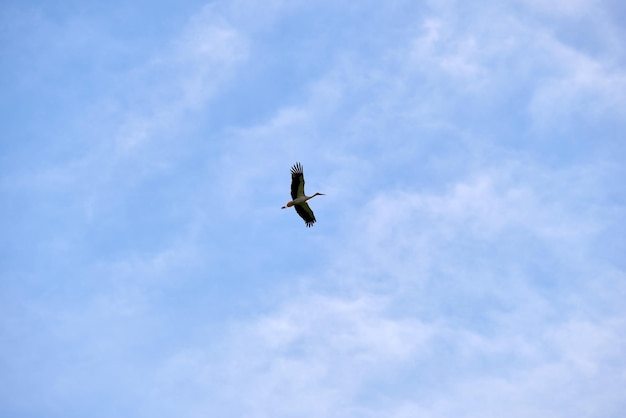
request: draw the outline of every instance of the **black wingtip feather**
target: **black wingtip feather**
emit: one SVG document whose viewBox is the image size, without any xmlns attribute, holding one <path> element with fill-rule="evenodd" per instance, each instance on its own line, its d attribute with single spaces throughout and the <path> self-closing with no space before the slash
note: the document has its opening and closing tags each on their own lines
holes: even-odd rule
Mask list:
<svg viewBox="0 0 626 418">
<path fill-rule="evenodd" d="M 300 162 L 296 162 L 292 167 L 291 170 L 292 176 L 299 175 L 303 174 L 303 168 Z"/>
</svg>

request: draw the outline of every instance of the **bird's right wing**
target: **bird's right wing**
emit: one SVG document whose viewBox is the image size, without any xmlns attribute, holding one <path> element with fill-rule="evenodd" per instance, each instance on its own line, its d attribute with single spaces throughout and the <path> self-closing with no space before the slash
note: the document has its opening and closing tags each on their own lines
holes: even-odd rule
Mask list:
<svg viewBox="0 0 626 418">
<path fill-rule="evenodd" d="M 304 185 L 305 183 L 303 175 L 303 169 L 301 164 L 298 162 L 292 166 L 291 171 L 292 176 L 291 191 L 291 195 L 294 200 L 298 197 L 304 196 Z"/>
</svg>

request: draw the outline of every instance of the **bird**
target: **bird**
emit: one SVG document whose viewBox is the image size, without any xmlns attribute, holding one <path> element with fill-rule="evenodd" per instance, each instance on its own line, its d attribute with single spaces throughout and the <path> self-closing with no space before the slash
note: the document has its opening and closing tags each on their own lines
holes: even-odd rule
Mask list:
<svg viewBox="0 0 626 418">
<path fill-rule="evenodd" d="M 291 194 L 292 200 L 286 203 L 281 209 L 289 208 L 293 206 L 298 214 L 304 221 L 307 227 L 311 227 L 316 221 L 314 214 L 307 202 L 309 200 L 316 196 L 326 195 L 318 192 L 311 196 L 305 196 L 304 187 L 305 182 L 303 174 L 303 168 L 300 162 L 296 162 L 291 169 L 292 180 L 291 187 Z"/>
</svg>

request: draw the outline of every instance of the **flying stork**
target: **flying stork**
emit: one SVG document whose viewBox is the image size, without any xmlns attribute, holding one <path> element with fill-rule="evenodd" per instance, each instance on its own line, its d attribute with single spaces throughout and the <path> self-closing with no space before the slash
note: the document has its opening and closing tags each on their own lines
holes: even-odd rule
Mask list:
<svg viewBox="0 0 626 418">
<path fill-rule="evenodd" d="M 305 181 L 303 175 L 303 170 L 302 165 L 297 161 L 291 168 L 292 179 L 291 188 L 291 196 L 293 200 L 289 201 L 280 209 L 284 209 L 293 206 L 300 217 L 304 220 L 307 227 L 311 227 L 316 221 L 315 217 L 313 212 L 307 203 L 308 200 L 316 196 L 325 194 L 317 193 L 311 196 L 306 196 L 304 192 L 304 187 Z"/>
</svg>

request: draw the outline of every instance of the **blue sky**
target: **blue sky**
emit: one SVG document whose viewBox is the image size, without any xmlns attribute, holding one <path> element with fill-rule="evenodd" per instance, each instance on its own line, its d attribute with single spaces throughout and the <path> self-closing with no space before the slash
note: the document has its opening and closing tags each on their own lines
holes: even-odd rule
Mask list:
<svg viewBox="0 0 626 418">
<path fill-rule="evenodd" d="M 0 415 L 9 417 L 547 417 L 622 417 L 626 408 L 626 186 L 626 9 L 620 1 L 565 0 L 403 1 L 285 1 L 27 2 L 6 0 L 0 6 L 1 97 L 0 210 Z M 290 166 L 298 160 L 303 163 L 308 193 L 327 193 L 310 202 L 319 222 L 308 229 L 293 210 L 279 210 L 289 198 Z"/>
</svg>

